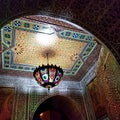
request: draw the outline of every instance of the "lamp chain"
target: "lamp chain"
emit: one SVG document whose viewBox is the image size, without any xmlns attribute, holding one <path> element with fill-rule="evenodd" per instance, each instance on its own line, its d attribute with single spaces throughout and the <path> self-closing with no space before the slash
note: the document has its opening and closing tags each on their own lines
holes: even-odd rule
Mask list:
<svg viewBox="0 0 120 120">
<path fill-rule="evenodd" d="M 48 52 L 47 54 L 46 52 L 47 60 L 47 64 L 49 64 Z"/>
</svg>

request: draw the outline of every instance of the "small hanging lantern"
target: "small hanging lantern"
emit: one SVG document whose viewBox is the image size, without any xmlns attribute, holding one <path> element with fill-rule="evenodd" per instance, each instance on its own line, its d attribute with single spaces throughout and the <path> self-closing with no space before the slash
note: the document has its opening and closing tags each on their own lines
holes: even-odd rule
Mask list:
<svg viewBox="0 0 120 120">
<path fill-rule="evenodd" d="M 43 87 L 48 88 L 49 91 L 50 89 L 51 88 L 58 85 L 61 80 L 62 76 L 63 76 L 63 72 L 62 68 L 58 67 L 57 66 L 52 64 L 50 65 L 49 66 L 49 62 L 47 65 L 43 65 L 38 67 L 34 70 L 33 75 L 38 83 Z M 47 55 L 47 62 L 48 60 L 48 53 Z"/>
</svg>

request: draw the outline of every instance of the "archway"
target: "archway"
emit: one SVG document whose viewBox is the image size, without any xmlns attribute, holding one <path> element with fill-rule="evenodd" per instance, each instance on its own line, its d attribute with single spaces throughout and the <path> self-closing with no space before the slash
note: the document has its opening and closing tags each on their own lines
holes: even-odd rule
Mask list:
<svg viewBox="0 0 120 120">
<path fill-rule="evenodd" d="M 49 98 L 46 100 L 41 104 L 39 106 L 34 114 L 33 119 L 34 120 L 45 120 L 44 117 L 45 119 L 47 115 L 49 117 L 46 119 L 51 120 L 74 120 L 72 119 L 79 120 L 83 120 L 82 115 L 80 108 L 80 106 L 73 100 L 69 98 L 63 96 L 57 95 L 55 96 L 54 96 L 50 98 Z"/>
</svg>

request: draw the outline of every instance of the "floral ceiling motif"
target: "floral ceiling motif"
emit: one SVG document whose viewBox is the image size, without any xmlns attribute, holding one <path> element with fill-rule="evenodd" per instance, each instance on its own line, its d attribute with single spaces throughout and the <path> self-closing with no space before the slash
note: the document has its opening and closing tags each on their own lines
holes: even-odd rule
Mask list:
<svg viewBox="0 0 120 120">
<path fill-rule="evenodd" d="M 65 29 L 58 27 L 58 26 L 45 23 L 36 21 L 30 21 L 26 19 L 20 19 L 22 18 L 14 20 L 13 21 L 3 27 L 1 31 L 1 35 L 2 41 L 1 39 L 2 45 L 2 68 L 4 69 L 8 69 L 24 71 L 28 71 L 32 72 L 38 65 L 47 64 L 47 59 L 46 55 L 48 52 L 49 64 L 55 64 L 62 67 L 65 75 L 76 75 L 86 60 L 92 52 L 96 46 L 97 44 L 94 40 L 94 36 L 82 30 L 79 31 L 81 32 L 77 32 L 73 30 Z"/>
</svg>

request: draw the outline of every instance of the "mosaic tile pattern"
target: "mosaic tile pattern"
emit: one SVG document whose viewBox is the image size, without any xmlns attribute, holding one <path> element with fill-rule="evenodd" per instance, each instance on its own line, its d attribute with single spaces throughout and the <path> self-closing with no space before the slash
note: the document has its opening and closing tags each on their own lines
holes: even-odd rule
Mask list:
<svg viewBox="0 0 120 120">
<path fill-rule="evenodd" d="M 54 29 L 47 24 L 43 24 L 39 22 L 32 22 L 25 20 L 17 19 L 4 26 L 1 31 L 2 45 L 2 68 L 5 69 L 10 69 L 24 71 L 29 71 L 33 72 L 33 71 L 38 65 L 47 64 L 46 55 L 46 53 L 49 53 L 49 64 L 55 64 L 62 67 L 64 70 L 64 74 L 67 75 L 76 75 L 78 71 L 79 71 L 81 67 L 92 52 L 96 46 L 97 44 L 94 40 L 93 42 L 94 37 L 90 34 L 68 30 L 59 29 L 59 31 L 55 31 L 55 29 Z M 43 46 L 44 40 L 43 43 L 39 43 L 45 35 L 45 37 L 48 36 L 49 37 L 46 39 L 54 39 L 55 44 L 51 45 L 50 46 L 51 41 L 49 41 L 49 46 L 46 46 L 46 42 Z M 37 37 L 35 36 L 40 35 L 39 37 L 39 41 L 37 41 Z"/>
<path fill-rule="evenodd" d="M 92 87 L 90 89 L 90 93 L 92 93 L 91 98 L 93 102 L 94 110 L 96 115 L 96 119 L 101 117 L 103 118 L 103 112 L 105 116 L 105 112 L 106 113 L 110 120 L 120 120 L 120 96 L 119 92 L 120 84 L 118 84 L 120 81 L 120 69 L 118 65 L 118 64 L 113 56 L 109 51 L 108 49 L 103 48 L 103 50 L 102 50 L 99 58 L 99 62 L 98 67 L 97 74 L 95 78 L 88 86 L 88 87 Z M 102 93 L 101 91 L 102 89 Z M 102 116 L 100 116 L 101 114 Z"/>
</svg>

